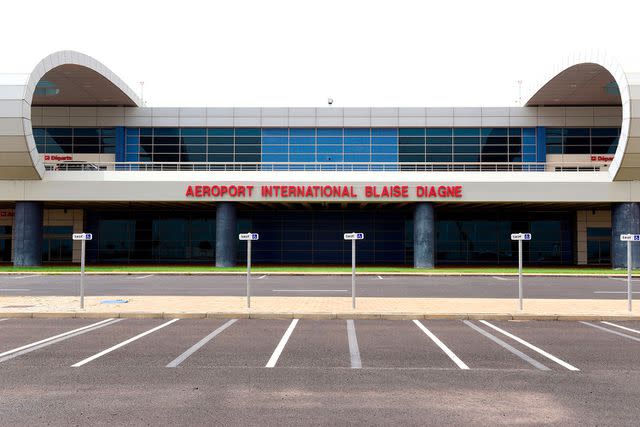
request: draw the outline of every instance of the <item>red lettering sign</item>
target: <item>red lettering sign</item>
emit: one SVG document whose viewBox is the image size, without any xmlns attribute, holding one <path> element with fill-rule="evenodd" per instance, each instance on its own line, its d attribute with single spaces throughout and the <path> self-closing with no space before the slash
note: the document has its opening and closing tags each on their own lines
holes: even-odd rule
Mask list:
<svg viewBox="0 0 640 427">
<path fill-rule="evenodd" d="M 610 162 L 614 160 L 614 156 L 604 156 L 601 155 L 597 156 L 591 156 L 591 161 L 606 162 Z"/>
<path fill-rule="evenodd" d="M 185 192 L 185 197 L 203 198 L 214 197 L 212 198 L 227 197 L 237 198 L 242 197 L 251 197 L 254 186 L 250 185 L 188 185 Z"/>
<path fill-rule="evenodd" d="M 263 198 L 323 198 L 356 199 L 360 196 L 353 186 L 345 185 L 261 185 L 259 195 Z M 215 185 L 188 185 L 185 192 L 185 197 L 192 198 L 252 198 L 254 185 Z M 410 197 L 410 190 L 408 185 L 364 185 L 364 198 L 371 199 L 405 199 Z M 415 187 L 415 198 L 462 198 L 462 185 L 425 185 Z"/>
<path fill-rule="evenodd" d="M 420 186 L 416 187 L 416 197 L 421 198 L 430 198 L 434 197 L 441 198 L 462 198 L 462 186 L 458 185 L 448 186 L 441 185 L 439 186 Z"/>
<path fill-rule="evenodd" d="M 44 160 L 47 161 L 68 161 L 73 160 L 73 156 L 67 155 L 44 155 Z"/>
</svg>

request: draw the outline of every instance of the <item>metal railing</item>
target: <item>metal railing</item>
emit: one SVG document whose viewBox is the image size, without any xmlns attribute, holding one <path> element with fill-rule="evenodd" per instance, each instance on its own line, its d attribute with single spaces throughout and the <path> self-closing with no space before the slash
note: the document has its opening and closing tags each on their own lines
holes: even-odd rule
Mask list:
<svg viewBox="0 0 640 427">
<path fill-rule="evenodd" d="M 417 163 L 347 162 L 342 163 L 330 162 L 179 162 L 94 162 L 70 161 L 68 162 L 45 162 L 46 169 L 51 171 L 162 171 L 313 171 L 354 172 L 453 172 L 530 172 L 553 171 L 577 171 L 582 172 L 599 171 L 608 165 L 604 163 L 598 163 L 588 164 L 584 163 L 560 162 L 553 163 L 513 162 L 508 163 L 470 162 Z"/>
</svg>

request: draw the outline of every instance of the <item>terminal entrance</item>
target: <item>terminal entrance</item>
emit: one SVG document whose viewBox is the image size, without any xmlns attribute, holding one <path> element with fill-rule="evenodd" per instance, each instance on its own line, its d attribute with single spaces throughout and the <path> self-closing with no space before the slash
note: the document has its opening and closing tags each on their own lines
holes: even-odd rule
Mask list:
<svg viewBox="0 0 640 427">
<path fill-rule="evenodd" d="M 365 233 L 368 238 L 358 247 L 358 265 L 398 265 L 409 266 L 413 264 L 413 206 L 409 204 L 370 204 L 362 206 L 354 204 L 290 204 L 238 205 L 236 234 L 250 230 L 261 235 L 260 243 L 253 248 L 253 263 L 260 265 L 342 265 L 351 263 L 351 246 L 343 241 L 343 234 L 355 230 Z M 530 231 L 536 238 L 524 246 L 524 261 L 530 265 L 576 265 L 576 209 L 553 210 L 517 207 L 479 206 L 443 204 L 435 206 L 435 262 L 437 266 L 456 265 L 515 265 L 517 261 L 517 245 L 510 240 L 511 233 Z M 86 230 L 94 234 L 94 242 L 87 246 L 87 262 L 103 264 L 212 264 L 216 254 L 216 210 L 213 204 L 183 204 L 167 209 L 133 205 L 131 209 L 89 207 L 85 209 Z M 246 260 L 246 247 L 238 244 L 236 263 L 243 264 Z"/>
</svg>

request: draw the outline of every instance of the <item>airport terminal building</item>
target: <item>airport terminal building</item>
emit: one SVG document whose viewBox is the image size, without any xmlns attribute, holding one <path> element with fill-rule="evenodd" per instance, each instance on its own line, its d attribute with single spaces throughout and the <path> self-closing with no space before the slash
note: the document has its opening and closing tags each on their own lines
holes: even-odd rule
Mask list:
<svg viewBox="0 0 640 427">
<path fill-rule="evenodd" d="M 404 265 L 420 268 L 451 265 L 513 265 L 517 260 L 517 244 L 509 239 L 512 232 L 532 232 L 532 241 L 524 243 L 526 265 L 583 265 L 626 266 L 626 247 L 617 237 L 622 233 L 640 233 L 640 75 L 629 73 L 608 58 L 590 57 L 574 58 L 545 80 L 522 107 L 432 108 L 152 108 L 143 106 L 134 91 L 102 64 L 80 52 L 62 51 L 46 57 L 27 75 L 0 75 L 0 262 L 18 266 L 79 262 L 79 243 L 71 240 L 72 232 L 93 232 L 94 238 L 87 246 L 87 261 L 94 264 L 208 264 L 227 267 L 244 261 L 246 247 L 238 241 L 238 233 L 251 231 L 261 235 L 253 247 L 254 264 L 321 265 L 350 263 L 351 245 L 342 239 L 345 232 L 364 232 L 366 239 L 357 243 L 359 264 Z M 640 267 L 640 247 L 633 262 Z"/>
</svg>

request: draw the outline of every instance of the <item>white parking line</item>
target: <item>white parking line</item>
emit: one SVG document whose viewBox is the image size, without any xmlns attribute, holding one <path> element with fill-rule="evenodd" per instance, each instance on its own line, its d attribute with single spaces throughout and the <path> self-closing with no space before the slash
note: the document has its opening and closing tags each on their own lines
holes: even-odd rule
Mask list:
<svg viewBox="0 0 640 427">
<path fill-rule="evenodd" d="M 376 277 L 381 280 L 383 280 L 383 277 L 379 275 Z"/>
<path fill-rule="evenodd" d="M 608 329 L 598 325 L 592 324 L 588 322 L 581 321 L 580 323 L 606 332 L 633 340 L 634 341 L 640 342 L 640 338 L 632 336 L 616 331 Z"/>
<path fill-rule="evenodd" d="M 145 279 L 153 276 L 153 274 L 149 274 L 151 275 L 139 276 L 141 277 L 136 277 L 133 279 Z"/>
<path fill-rule="evenodd" d="M 626 294 L 629 292 L 625 291 L 594 291 L 594 294 Z M 640 294 L 640 292 L 638 291 L 633 291 L 632 293 L 636 294 Z"/>
<path fill-rule="evenodd" d="M 533 350 L 571 371 L 579 371 L 579 369 L 572 365 L 543 350 L 528 342 L 498 327 L 484 320 L 480 320 L 480 322 L 505 335 L 508 337 Z"/>
<path fill-rule="evenodd" d="M 8 320 L 8 318 L 2 318 L 1 317 L 0 322 Z"/>
<path fill-rule="evenodd" d="M 219 334 L 229 327 L 238 320 L 236 319 L 231 319 L 202 339 L 179 356 L 167 365 L 165 367 L 173 368 L 177 367 L 181 363 L 203 346 L 212 339 Z"/>
<path fill-rule="evenodd" d="M 23 275 L 19 276 L 16 276 L 12 278 L 17 280 L 19 279 L 23 279 L 35 277 L 37 277 L 40 275 L 28 275 L 24 276 Z"/>
<path fill-rule="evenodd" d="M 609 279 L 619 281 L 627 282 L 628 279 L 627 278 L 619 277 L 608 277 Z M 640 281 L 640 279 L 633 279 L 631 280 L 635 282 Z"/>
<path fill-rule="evenodd" d="M 413 320 L 414 323 L 447 355 L 460 369 L 469 370 L 467 369 L 471 369 L 441 341 L 428 329 L 418 320 Z"/>
<path fill-rule="evenodd" d="M 640 330 L 638 330 L 630 328 L 620 325 L 611 322 L 605 321 L 601 321 L 601 323 L 616 327 L 624 330 L 640 334 Z"/>
<path fill-rule="evenodd" d="M 86 333 L 95 331 L 99 329 L 116 323 L 125 319 L 106 319 L 111 321 L 104 323 L 98 324 L 94 324 L 92 327 L 78 331 L 73 333 L 69 333 L 63 336 L 54 339 L 50 339 L 37 345 L 33 345 L 0 358 L 0 363 L 14 358 L 48 346 Z"/>
<path fill-rule="evenodd" d="M 113 320 L 113 318 L 109 318 L 104 320 L 69 331 L 47 338 L 28 344 L 22 346 L 17 348 L 0 353 L 0 358 L 40 344 L 60 338 L 78 332 L 109 322 Z"/>
<path fill-rule="evenodd" d="M 160 325 L 147 331 L 137 335 L 129 339 L 107 349 L 102 351 L 79 362 L 70 367 L 79 367 L 113 351 L 141 338 L 180 320 L 179 318 L 176 318 Z"/>
<path fill-rule="evenodd" d="M 285 332 L 270 358 L 265 367 L 268 368 L 274 368 L 286 344 L 297 324 L 299 319 L 293 319 L 291 323 Z"/>
<path fill-rule="evenodd" d="M 509 351 L 513 354 L 519 357 L 523 360 L 529 363 L 538 369 L 543 370 L 549 370 L 549 368 L 541 363 L 525 354 L 504 341 L 484 330 L 467 320 L 463 320 L 463 323 L 475 330 L 497 344 Z"/>
<path fill-rule="evenodd" d="M 351 368 L 358 369 L 362 367 L 358 344 L 354 321 L 350 319 L 351 320 L 347 320 L 347 329 L 349 346 L 351 363 Z"/>
<path fill-rule="evenodd" d="M 30 289 L 22 288 L 0 288 L 0 291 L 7 291 L 11 292 L 24 291 L 30 291 Z"/>
<path fill-rule="evenodd" d="M 264 274 L 266 275 L 263 275 L 257 278 L 257 280 L 263 279 L 267 277 L 269 275 Z"/>
<path fill-rule="evenodd" d="M 349 292 L 349 290 L 344 290 L 338 289 L 334 290 L 320 289 L 273 289 L 272 292 Z"/>
<path fill-rule="evenodd" d="M 496 276 L 492 276 L 493 280 L 494 279 L 505 281 L 512 281 L 516 280 L 515 278 L 511 278 Z"/>
</svg>

